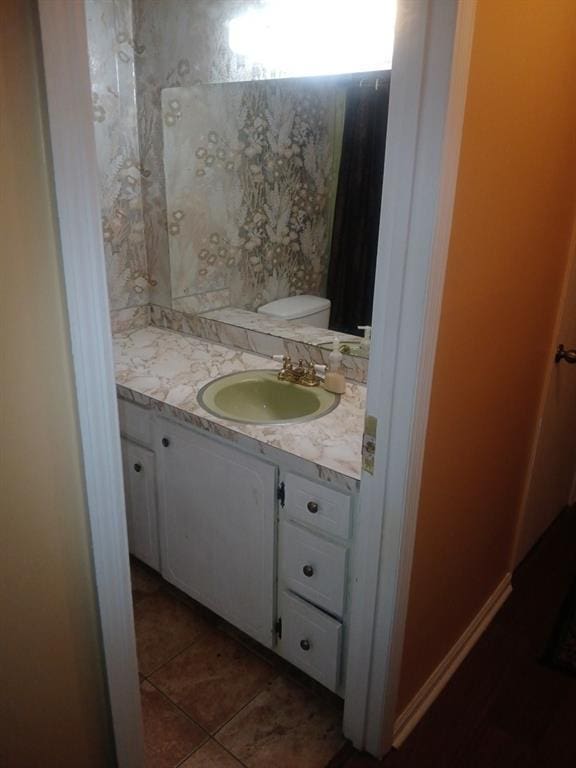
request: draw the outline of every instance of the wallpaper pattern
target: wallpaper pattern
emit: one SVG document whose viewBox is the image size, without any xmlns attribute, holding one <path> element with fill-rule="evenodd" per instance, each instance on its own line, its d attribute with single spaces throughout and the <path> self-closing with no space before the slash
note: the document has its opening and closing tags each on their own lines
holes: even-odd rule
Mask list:
<svg viewBox="0 0 576 768">
<path fill-rule="evenodd" d="M 136 48 L 133 37 L 131 0 L 86 0 L 86 6 L 95 135 L 101 187 L 102 218 L 110 304 L 112 311 L 148 303 L 150 285 L 143 222 L 141 190 L 141 171 L 137 124 L 134 58 Z"/>
<path fill-rule="evenodd" d="M 185 296 L 229 289 L 228 305 L 253 310 L 269 300 L 300 293 L 322 294 L 325 288 L 339 154 L 340 131 L 344 109 L 344 91 L 301 80 L 278 80 L 259 83 L 233 83 L 170 88 L 162 90 L 162 111 L 164 127 L 164 154 L 172 294 L 173 301 Z"/>
<path fill-rule="evenodd" d="M 246 11 L 253 5 L 259 5 L 259 0 L 164 0 L 133 0 L 134 33 L 137 41 L 136 78 L 140 155 L 143 168 L 142 190 L 145 239 L 148 253 L 148 267 L 154 280 L 150 291 L 152 303 L 171 307 L 171 290 L 170 267 L 163 150 L 161 92 L 166 87 L 189 86 L 203 83 L 253 79 L 264 76 L 266 73 L 246 69 L 240 58 L 231 53 L 227 43 L 226 20 Z M 214 306 L 223 306 L 218 300 Z"/>
<path fill-rule="evenodd" d="M 263 83 L 243 98 L 253 98 L 253 125 L 243 118 L 246 141 L 244 160 L 240 164 L 237 146 L 233 176 L 243 175 L 252 195 L 263 195 L 263 200 L 240 205 L 227 198 L 226 204 L 237 222 L 236 232 L 211 225 L 206 244 L 197 250 L 204 257 L 194 276 L 200 280 L 200 294 L 182 290 L 182 275 L 171 275 L 170 246 L 177 229 L 188 225 L 174 218 L 183 207 L 171 204 L 167 212 L 163 136 L 168 127 L 162 113 L 162 90 L 210 83 L 264 78 L 270 73 L 246 68 L 241 59 L 228 50 L 225 21 L 261 3 L 256 0 L 84 0 L 87 14 L 95 135 L 101 183 L 102 219 L 111 310 L 118 310 L 152 303 L 186 311 L 205 311 L 235 303 L 248 308 L 281 295 L 321 290 L 326 231 L 319 223 L 319 211 L 327 211 L 329 176 L 323 178 L 308 155 L 288 185 L 293 192 L 301 184 L 299 201 L 311 211 L 306 220 L 285 197 L 286 191 L 269 183 L 270 169 L 262 169 L 263 183 L 250 169 L 249 142 L 268 142 L 267 161 L 271 164 L 274 123 L 284 118 L 282 112 L 269 118 L 273 110 Z M 295 137 L 298 130 L 305 132 L 322 154 L 331 153 L 329 136 L 314 122 L 313 110 L 320 110 L 331 119 L 333 106 L 316 97 L 316 105 L 310 103 L 308 127 L 301 116 L 291 122 L 292 146 L 303 148 L 305 139 Z M 242 279 L 223 278 L 221 247 L 232 249 L 225 261 Z M 228 236 L 228 245 L 223 247 L 209 238 Z M 194 148 L 194 160 L 201 163 L 195 152 L 204 146 L 200 141 Z M 264 236 L 270 239 L 271 249 L 263 248 Z M 248 297 L 241 297 L 242 282 L 247 287 Z M 205 164 L 206 182 L 213 170 Z M 268 125 L 255 125 L 255 119 L 268 121 Z M 293 170 L 297 166 L 295 154 L 290 164 Z M 274 224 L 271 237 L 265 230 Z"/>
</svg>

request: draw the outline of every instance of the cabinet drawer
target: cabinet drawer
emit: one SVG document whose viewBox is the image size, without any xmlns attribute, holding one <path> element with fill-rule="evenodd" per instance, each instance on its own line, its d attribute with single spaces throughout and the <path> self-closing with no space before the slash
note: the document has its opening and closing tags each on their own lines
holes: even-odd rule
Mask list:
<svg viewBox="0 0 576 768">
<path fill-rule="evenodd" d="M 332 535 L 347 539 L 350 533 L 351 499 L 348 495 L 323 486 L 301 477 L 288 473 L 285 480 L 286 504 L 286 511 L 288 516 L 293 519 Z"/>
<path fill-rule="evenodd" d="M 152 417 L 151 412 L 147 409 L 119 398 L 118 401 L 118 408 L 120 428 L 121 434 L 130 439 L 148 446 L 152 445 Z"/>
<path fill-rule="evenodd" d="M 340 657 L 342 624 L 288 592 L 281 592 L 279 599 L 279 616 L 282 621 L 282 637 L 280 643 L 280 652 L 283 657 L 333 691 L 338 687 L 340 672 Z"/>
<path fill-rule="evenodd" d="M 343 615 L 346 575 L 347 548 L 343 546 L 326 541 L 315 535 L 288 522 L 281 522 L 279 533 L 279 563 L 281 579 L 290 590 L 302 596 L 319 607 L 339 616 Z"/>
</svg>

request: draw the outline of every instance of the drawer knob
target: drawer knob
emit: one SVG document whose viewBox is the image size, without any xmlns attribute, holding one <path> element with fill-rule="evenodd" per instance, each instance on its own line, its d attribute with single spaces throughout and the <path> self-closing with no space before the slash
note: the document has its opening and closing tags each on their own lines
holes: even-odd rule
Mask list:
<svg viewBox="0 0 576 768">
<path fill-rule="evenodd" d="M 164 437 L 161 442 L 164 447 L 168 447 L 170 445 L 170 441 L 168 438 Z"/>
<path fill-rule="evenodd" d="M 307 577 L 311 578 L 314 574 L 314 568 L 310 565 L 305 565 L 303 568 L 303 574 Z"/>
<path fill-rule="evenodd" d="M 305 651 L 309 651 L 311 647 L 311 643 L 308 639 L 304 639 L 300 641 L 300 645 L 301 649 Z"/>
<path fill-rule="evenodd" d="M 136 472 L 138 473 L 142 471 L 142 465 L 139 463 L 135 463 L 133 467 Z"/>
<path fill-rule="evenodd" d="M 313 501 L 309 501 L 307 504 L 307 508 L 310 513 L 315 514 L 318 512 L 318 503 Z"/>
</svg>

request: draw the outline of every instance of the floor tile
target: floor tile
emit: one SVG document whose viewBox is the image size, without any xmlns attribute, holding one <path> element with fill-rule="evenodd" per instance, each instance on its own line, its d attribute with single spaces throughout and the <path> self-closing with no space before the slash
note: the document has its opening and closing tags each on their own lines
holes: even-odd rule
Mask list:
<svg viewBox="0 0 576 768">
<path fill-rule="evenodd" d="M 146 768 L 173 768 L 202 743 L 207 736 L 205 732 L 165 698 L 162 694 L 146 681 L 141 686 L 141 695 L 145 750 L 145 762 Z"/>
<path fill-rule="evenodd" d="M 181 764 L 180 768 L 242 768 L 242 765 L 219 745 L 211 739 L 205 744 L 183 763 Z"/>
<path fill-rule="evenodd" d="M 274 681 L 246 707 L 217 733 L 215 738 L 249 768 L 323 768 L 345 743 L 341 732 L 342 708 L 323 698 L 311 696 L 310 692 L 291 680 L 284 678 L 279 678 Z"/>
<path fill-rule="evenodd" d="M 202 636 L 190 647 L 151 676 L 152 682 L 207 730 L 213 732 L 236 713 L 258 693 L 277 674 L 271 666 L 237 642 L 218 630 L 212 630 Z"/>
<path fill-rule="evenodd" d="M 186 648 L 208 629 L 209 625 L 199 610 L 185 604 L 172 595 L 164 591 L 159 591 L 142 598 L 134 603 L 134 612 L 139 670 L 141 674 L 147 676 Z"/>
<path fill-rule="evenodd" d="M 159 574 L 156 573 L 146 566 L 132 558 L 130 562 L 130 572 L 133 602 L 137 602 L 143 598 L 156 593 L 162 588 L 163 581 Z"/>
</svg>

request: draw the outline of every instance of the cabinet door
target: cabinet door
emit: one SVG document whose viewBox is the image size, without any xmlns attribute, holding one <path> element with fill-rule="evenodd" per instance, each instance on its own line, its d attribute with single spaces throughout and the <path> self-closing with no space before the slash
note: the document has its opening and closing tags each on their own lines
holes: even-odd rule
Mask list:
<svg viewBox="0 0 576 768">
<path fill-rule="evenodd" d="M 122 445 L 129 551 L 141 560 L 159 571 L 159 549 L 156 504 L 155 464 L 153 452 L 125 439 L 121 439 Z"/>
<path fill-rule="evenodd" d="M 260 642 L 271 648 L 273 642 L 275 514 L 276 494 L 276 467 L 190 430 L 160 419 L 158 425 L 161 500 L 160 519 L 162 574 L 167 580 Z"/>
</svg>

